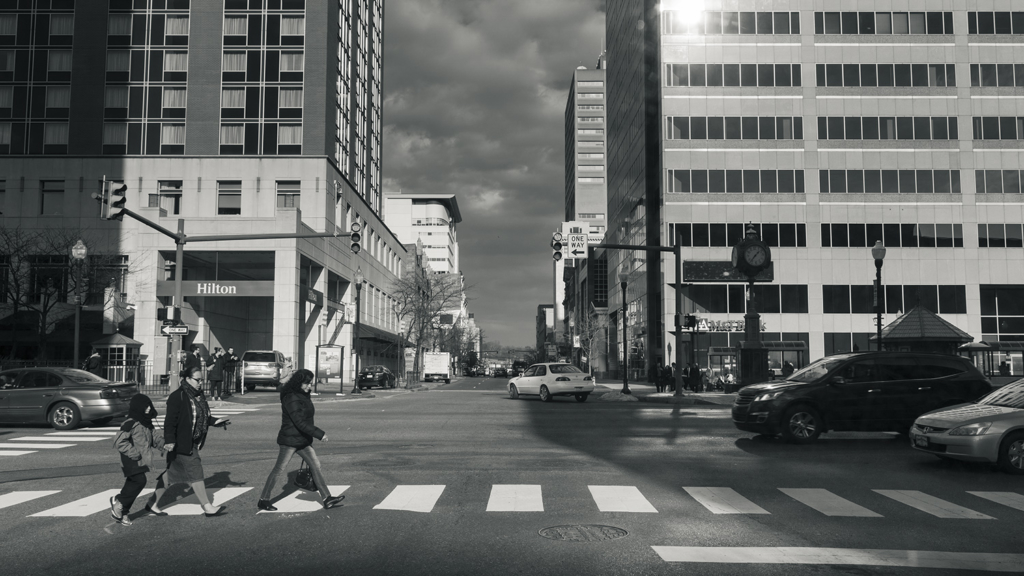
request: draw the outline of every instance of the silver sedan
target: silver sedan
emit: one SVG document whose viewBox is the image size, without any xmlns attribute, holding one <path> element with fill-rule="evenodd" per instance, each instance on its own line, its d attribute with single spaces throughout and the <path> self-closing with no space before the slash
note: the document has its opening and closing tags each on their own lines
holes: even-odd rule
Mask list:
<svg viewBox="0 0 1024 576">
<path fill-rule="evenodd" d="M 918 417 L 910 431 L 911 444 L 915 449 L 933 454 L 941 458 L 994 463 L 1010 474 L 1024 475 L 1024 378 L 995 390 L 974 403 L 956 405 L 930 412 Z"/>
<path fill-rule="evenodd" d="M 60 430 L 74 429 L 85 419 L 96 425 L 104 425 L 112 419 L 127 415 L 130 400 L 138 391 L 136 384 L 111 382 L 85 371 L 71 368 L 54 368 L 41 367 L 9 370 L 0 373 L 0 422 L 19 423 L 48 423 L 54 428 Z"/>
</svg>

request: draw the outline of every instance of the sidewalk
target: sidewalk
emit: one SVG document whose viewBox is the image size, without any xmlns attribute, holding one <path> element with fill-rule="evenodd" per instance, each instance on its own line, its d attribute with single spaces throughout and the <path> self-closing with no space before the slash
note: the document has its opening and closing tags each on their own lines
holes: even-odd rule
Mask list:
<svg viewBox="0 0 1024 576">
<path fill-rule="evenodd" d="M 646 382 L 627 382 L 632 395 L 642 402 L 695 405 L 714 405 L 731 406 L 736 398 L 735 393 L 706 392 L 696 393 L 684 390 L 682 396 L 675 396 L 672 391 L 657 393 L 654 385 Z M 596 389 L 593 395 L 604 394 L 610 392 L 619 393 L 622 388 L 622 380 L 600 379 L 596 381 Z"/>
</svg>

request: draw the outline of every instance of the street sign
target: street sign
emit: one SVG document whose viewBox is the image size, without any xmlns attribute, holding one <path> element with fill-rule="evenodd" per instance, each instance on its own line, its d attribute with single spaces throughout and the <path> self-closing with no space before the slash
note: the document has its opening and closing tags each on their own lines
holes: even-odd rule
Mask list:
<svg viewBox="0 0 1024 576">
<path fill-rule="evenodd" d="M 188 326 L 164 326 L 160 329 L 162 333 L 169 336 L 174 335 L 186 335 L 190 332 Z"/>
<path fill-rule="evenodd" d="M 567 234 L 567 249 L 564 257 L 573 259 L 584 260 L 587 258 L 587 234 Z"/>
</svg>

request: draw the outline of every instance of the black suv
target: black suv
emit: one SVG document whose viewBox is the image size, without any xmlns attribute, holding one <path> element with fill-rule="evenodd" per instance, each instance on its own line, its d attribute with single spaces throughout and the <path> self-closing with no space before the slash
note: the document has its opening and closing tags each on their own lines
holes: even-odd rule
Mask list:
<svg viewBox="0 0 1024 576">
<path fill-rule="evenodd" d="M 750 385 L 740 389 L 732 410 L 734 425 L 741 430 L 770 435 L 780 435 L 787 440 L 799 443 L 813 442 L 823 432 L 856 430 L 907 432 L 917 417 L 934 409 L 974 400 L 993 389 L 991 383 L 968 359 L 956 356 L 902 352 L 864 352 L 835 355 L 821 359 L 779 381 Z"/>
<path fill-rule="evenodd" d="M 358 380 L 358 388 L 361 390 L 365 388 L 371 388 L 378 385 L 382 388 L 394 388 L 396 385 L 396 377 L 387 367 L 380 365 L 372 365 L 361 368 Z"/>
</svg>

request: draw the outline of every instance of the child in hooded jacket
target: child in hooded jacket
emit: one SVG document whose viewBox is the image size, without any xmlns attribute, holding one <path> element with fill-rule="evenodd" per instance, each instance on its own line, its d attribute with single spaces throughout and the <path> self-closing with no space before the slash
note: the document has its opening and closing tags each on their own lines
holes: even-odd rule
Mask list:
<svg viewBox="0 0 1024 576">
<path fill-rule="evenodd" d="M 147 483 L 146 473 L 153 464 L 154 451 L 158 450 L 163 455 L 165 442 L 162 434 L 154 434 L 153 420 L 158 414 L 150 398 L 143 394 L 136 394 L 130 401 L 128 417 L 122 425 L 115 441 L 115 447 L 120 453 L 122 469 L 126 479 L 121 492 L 110 499 L 111 517 L 120 524 L 127 526 L 133 524 L 127 515 L 136 499 Z M 164 515 L 156 504 L 163 490 L 158 489 L 145 508 L 148 512 L 158 515 Z"/>
</svg>

